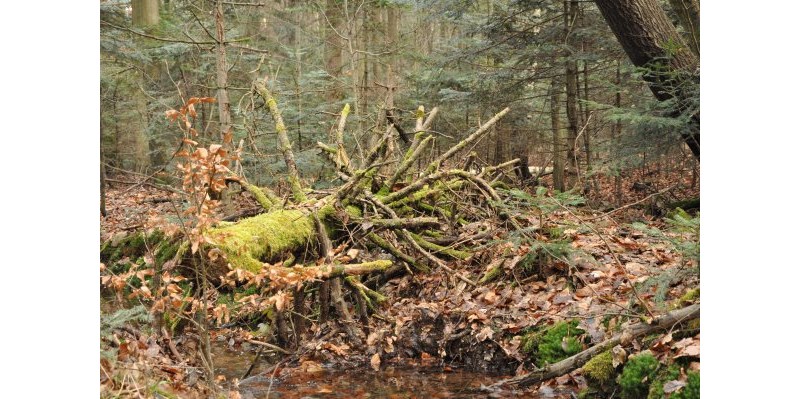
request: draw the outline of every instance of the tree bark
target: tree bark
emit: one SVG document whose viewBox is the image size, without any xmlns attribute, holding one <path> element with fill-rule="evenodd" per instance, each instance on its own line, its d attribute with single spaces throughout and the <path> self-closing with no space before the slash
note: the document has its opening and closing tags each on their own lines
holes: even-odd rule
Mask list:
<svg viewBox="0 0 800 399">
<path fill-rule="evenodd" d="M 699 61 L 697 56 L 691 52 L 656 0 L 595 0 L 598 8 L 634 65 L 658 72 L 645 74 L 645 79 L 656 98 L 661 101 L 676 99 L 678 104 L 673 116 L 678 116 L 688 108 L 699 85 Z M 698 110 L 691 117 L 687 131 L 682 137 L 696 158 L 700 159 L 700 115 Z"/>
<path fill-rule="evenodd" d="M 329 100 L 340 100 L 342 94 L 339 85 L 338 79 L 342 68 L 342 45 L 340 36 L 334 30 L 341 30 L 341 12 L 337 6 L 336 0 L 327 0 L 324 15 L 326 20 L 325 29 L 325 46 L 324 50 L 326 71 L 333 79 L 333 84 L 329 94 Z"/>
<path fill-rule="evenodd" d="M 553 79 L 550 90 L 550 114 L 553 142 L 553 179 L 554 189 L 561 191 L 565 189 L 564 179 L 563 146 L 563 142 L 561 130 L 560 115 L 560 85 L 556 79 Z"/>
<path fill-rule="evenodd" d="M 230 103 L 227 90 L 228 82 L 228 69 L 226 57 L 226 51 L 223 12 L 223 3 L 218 0 L 215 9 L 215 20 L 217 39 L 216 69 L 217 99 L 219 113 L 220 131 L 220 140 L 225 141 L 221 139 L 229 130 L 231 126 L 231 122 Z"/>
<path fill-rule="evenodd" d="M 132 21 L 134 26 L 141 27 L 146 27 L 156 25 L 159 23 L 159 0 L 131 0 L 132 12 Z"/>
<path fill-rule="evenodd" d="M 566 111 L 568 123 L 568 132 L 567 149 L 566 153 L 568 170 L 571 172 L 569 176 L 576 176 L 576 179 L 570 178 L 569 186 L 572 187 L 577 182 L 578 170 L 578 166 L 576 150 L 577 146 L 579 118 L 577 103 L 578 82 L 577 77 L 578 71 L 577 66 L 577 62 L 572 56 L 572 50 L 570 37 L 577 17 L 578 5 L 577 1 L 572 0 L 570 1 L 564 1 L 564 38 L 566 47 L 565 56 Z"/>
</svg>

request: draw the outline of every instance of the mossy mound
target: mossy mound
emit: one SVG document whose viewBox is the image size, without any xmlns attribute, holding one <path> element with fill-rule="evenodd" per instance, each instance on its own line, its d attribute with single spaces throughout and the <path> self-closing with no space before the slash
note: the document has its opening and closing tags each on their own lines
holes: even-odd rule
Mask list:
<svg viewBox="0 0 800 399">
<path fill-rule="evenodd" d="M 624 368 L 622 374 L 618 377 L 617 381 L 621 389 L 621 396 L 624 398 L 643 398 L 648 396 L 650 385 L 655 380 L 660 364 L 658 360 L 650 353 L 646 351 L 629 359 Z"/>
<path fill-rule="evenodd" d="M 559 322 L 545 329 L 532 332 L 524 336 L 522 342 L 522 348 L 523 352 L 530 354 L 537 366 L 542 367 L 548 364 L 552 364 L 578 353 L 584 348 L 579 338 L 585 331 L 577 327 L 579 321 L 577 320 Z"/>
<path fill-rule="evenodd" d="M 610 380 L 614 373 L 613 359 L 611 351 L 605 351 L 589 360 L 583 367 L 584 373 L 594 381 L 603 384 Z"/>
<path fill-rule="evenodd" d="M 681 390 L 677 392 L 670 396 L 670 399 L 700 399 L 700 374 L 696 372 L 689 372 L 687 378 L 687 385 Z"/>
</svg>

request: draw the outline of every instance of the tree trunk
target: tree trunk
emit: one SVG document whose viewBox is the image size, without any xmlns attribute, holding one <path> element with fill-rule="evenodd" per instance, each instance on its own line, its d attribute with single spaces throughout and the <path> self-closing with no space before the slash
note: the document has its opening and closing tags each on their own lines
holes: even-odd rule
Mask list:
<svg viewBox="0 0 800 399">
<path fill-rule="evenodd" d="M 597 0 L 596 4 L 622 46 L 635 66 L 658 72 L 645 74 L 645 79 L 656 98 L 661 101 L 676 99 L 678 103 L 678 108 L 673 116 L 677 116 L 686 111 L 690 104 L 695 101 L 694 97 L 699 84 L 699 59 L 689 49 L 656 0 Z M 698 110 L 692 114 L 687 131 L 682 137 L 696 158 L 700 159 L 700 115 Z"/>
<path fill-rule="evenodd" d="M 564 1 L 564 38 L 567 49 L 565 55 L 566 59 L 565 63 L 566 111 L 568 123 L 568 132 L 567 149 L 566 153 L 569 176 L 575 176 L 574 178 L 570 177 L 568 186 L 571 187 L 578 183 L 577 179 L 579 175 L 576 150 L 577 146 L 579 118 L 577 106 L 577 92 L 578 88 L 577 73 L 577 62 L 573 57 L 570 37 L 577 17 L 577 12 L 578 6 L 577 1 Z"/>
<path fill-rule="evenodd" d="M 141 27 L 146 27 L 156 25 L 159 23 L 159 0 L 131 0 L 132 12 L 132 21 L 134 26 Z"/>
<path fill-rule="evenodd" d="M 228 69 L 226 57 L 226 50 L 223 13 L 223 3 L 218 0 L 215 9 L 215 19 L 217 39 L 216 69 L 217 99 L 219 114 L 220 132 L 220 139 L 223 143 L 222 137 L 228 132 L 231 127 L 231 122 L 230 103 L 227 90 L 228 84 Z"/>
<path fill-rule="evenodd" d="M 618 170 L 614 178 L 614 189 L 616 206 L 618 207 L 622 206 L 622 195 L 621 170 Z M 620 62 L 616 61 L 616 84 L 617 90 L 615 94 L 615 106 L 618 110 L 621 106 L 621 73 Z M 621 121 L 617 120 L 612 129 L 612 140 L 616 140 L 621 134 Z"/>
<path fill-rule="evenodd" d="M 101 124 L 101 137 L 100 160 L 100 202 L 100 210 L 102 216 L 107 216 L 106 203 L 106 188 L 107 190 L 105 160 L 104 152 L 102 148 L 102 122 Z"/>
<path fill-rule="evenodd" d="M 327 0 L 324 15 L 326 20 L 325 27 L 325 49 L 324 47 L 326 72 L 333 78 L 333 84 L 329 94 L 329 100 L 335 101 L 340 99 L 342 94 L 337 80 L 340 74 L 342 67 L 342 49 L 341 38 L 334 30 L 341 31 L 341 12 L 338 7 L 335 0 Z"/>
<path fill-rule="evenodd" d="M 550 90 L 550 100 L 551 106 L 550 113 L 552 130 L 553 144 L 553 177 L 554 189 L 561 191 L 565 190 L 564 176 L 563 149 L 560 119 L 560 85 L 557 79 L 553 79 Z"/>
</svg>

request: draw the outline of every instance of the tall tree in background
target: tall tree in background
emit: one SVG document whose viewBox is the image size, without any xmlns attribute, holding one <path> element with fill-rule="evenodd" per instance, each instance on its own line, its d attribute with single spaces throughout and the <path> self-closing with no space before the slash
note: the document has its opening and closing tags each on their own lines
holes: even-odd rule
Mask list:
<svg viewBox="0 0 800 399">
<path fill-rule="evenodd" d="M 131 0 L 132 14 L 133 26 L 144 27 L 156 25 L 159 23 L 159 0 Z"/>
<path fill-rule="evenodd" d="M 550 114 L 553 142 L 553 182 L 555 190 L 565 191 L 564 173 L 563 146 L 563 140 L 561 131 L 560 114 L 560 91 L 562 87 L 557 78 L 553 78 L 549 92 L 550 98 Z"/>
<path fill-rule="evenodd" d="M 572 176 L 579 176 L 578 163 L 576 151 L 579 125 L 580 124 L 577 104 L 578 84 L 577 76 L 578 72 L 577 65 L 577 61 L 573 55 L 572 38 L 572 32 L 577 20 L 578 10 L 578 2 L 574 0 L 564 1 L 564 32 L 565 60 L 566 110 L 568 125 L 568 134 L 566 158 L 570 178 L 569 186 L 572 187 L 578 181 Z"/>
<path fill-rule="evenodd" d="M 135 167 L 136 170 L 142 172 L 150 166 L 150 162 L 149 155 L 151 151 L 147 134 L 147 129 L 149 117 L 148 110 L 148 100 L 144 91 L 143 91 L 147 81 L 147 74 L 153 74 L 159 70 L 149 62 L 145 61 L 139 65 L 137 69 L 141 69 L 138 87 L 132 92 L 134 100 L 136 112 L 131 125 L 133 135 Z M 131 4 L 132 8 L 132 22 L 133 26 L 147 29 L 159 24 L 160 19 L 159 8 L 159 0 L 133 0 Z"/>
<path fill-rule="evenodd" d="M 596 0 L 597 6 L 634 65 L 655 72 L 644 74 L 651 90 L 659 101 L 677 100 L 675 117 L 686 111 L 690 104 L 696 102 L 696 95 L 699 84 L 699 61 L 697 56 L 691 52 L 656 0 Z M 683 134 L 683 139 L 697 159 L 700 157 L 700 110 L 692 114 L 687 132 Z"/>
<path fill-rule="evenodd" d="M 226 54 L 225 31 L 223 5 L 223 1 L 217 1 L 214 13 L 216 32 L 216 39 L 217 43 L 216 48 L 216 69 L 217 99 L 219 114 L 220 127 L 219 132 L 223 135 L 227 133 L 231 126 L 231 119 L 230 102 L 228 94 L 228 68 Z"/>
<path fill-rule="evenodd" d="M 324 11 L 325 27 L 325 43 L 324 47 L 325 67 L 326 72 L 333 78 L 334 84 L 332 88 L 329 92 L 329 100 L 339 100 L 342 94 L 341 90 L 337 81 L 341 72 L 342 66 L 342 45 L 341 38 L 338 32 L 341 30 L 342 14 L 341 10 L 337 5 L 335 0 L 327 0 Z"/>
</svg>

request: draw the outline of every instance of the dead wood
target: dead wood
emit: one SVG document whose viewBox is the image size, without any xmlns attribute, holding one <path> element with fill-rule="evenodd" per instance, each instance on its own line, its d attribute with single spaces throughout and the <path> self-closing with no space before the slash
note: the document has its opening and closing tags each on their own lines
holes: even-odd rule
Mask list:
<svg viewBox="0 0 800 399">
<path fill-rule="evenodd" d="M 522 375 L 500 381 L 486 388 L 495 389 L 507 386 L 516 387 L 525 387 L 566 374 L 582 366 L 595 356 L 619 344 L 624 334 L 634 338 L 660 330 L 671 329 L 675 324 L 699 318 L 700 314 L 700 304 L 696 304 L 670 312 L 653 320 L 651 324 L 639 323 L 629 326 L 625 331 L 610 338 L 577 354 L 558 362 Z"/>
</svg>

